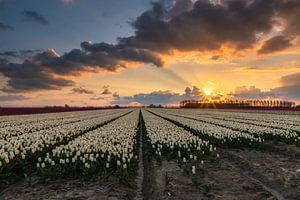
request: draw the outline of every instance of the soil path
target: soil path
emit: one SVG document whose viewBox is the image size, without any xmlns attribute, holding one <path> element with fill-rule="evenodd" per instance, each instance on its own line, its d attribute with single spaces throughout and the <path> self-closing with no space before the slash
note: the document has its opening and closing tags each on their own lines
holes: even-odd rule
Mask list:
<svg viewBox="0 0 300 200">
<path fill-rule="evenodd" d="M 143 198 L 145 200 L 153 200 L 153 195 L 156 190 L 154 187 L 154 183 L 155 179 L 154 170 L 153 160 L 151 154 L 150 148 L 150 144 L 148 142 L 147 134 L 146 129 L 144 124 L 144 120 L 142 116 L 142 114 L 140 114 L 141 126 L 141 130 L 140 134 L 143 136 L 141 136 L 142 146 L 142 151 L 143 169 L 144 171 L 143 176 L 144 174 L 143 181 L 142 185 L 143 184 L 142 188 Z"/>
<path fill-rule="evenodd" d="M 137 188 L 136 195 L 134 199 L 135 200 L 143 200 L 143 191 L 144 173 L 144 157 L 143 148 L 144 150 L 143 143 L 143 137 L 144 139 L 143 133 L 144 135 L 143 128 L 143 122 L 141 114 L 141 110 L 140 112 L 139 119 L 139 132 L 138 130 L 139 138 L 139 158 L 138 169 L 138 173 L 136 179 Z"/>
</svg>

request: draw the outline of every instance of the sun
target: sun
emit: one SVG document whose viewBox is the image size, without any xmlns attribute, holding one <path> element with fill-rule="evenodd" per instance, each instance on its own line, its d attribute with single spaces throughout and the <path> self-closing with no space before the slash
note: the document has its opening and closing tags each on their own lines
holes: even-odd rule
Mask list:
<svg viewBox="0 0 300 200">
<path fill-rule="evenodd" d="M 212 89 L 207 88 L 203 88 L 203 90 L 206 96 L 210 96 L 212 93 L 213 92 Z"/>
</svg>

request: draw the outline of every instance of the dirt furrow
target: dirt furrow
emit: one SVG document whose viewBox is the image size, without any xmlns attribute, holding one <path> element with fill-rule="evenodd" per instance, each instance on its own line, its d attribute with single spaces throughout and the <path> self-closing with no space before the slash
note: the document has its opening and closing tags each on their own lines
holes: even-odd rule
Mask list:
<svg viewBox="0 0 300 200">
<path fill-rule="evenodd" d="M 144 169 L 143 176 L 143 183 L 142 189 L 143 199 L 146 200 L 151 200 L 154 192 L 154 178 L 155 180 L 154 171 L 154 167 L 152 158 L 150 148 L 148 141 L 147 135 L 146 128 L 144 124 L 144 120 L 142 114 L 143 113 L 140 113 L 141 127 L 141 133 L 140 131 L 142 142 L 142 153 L 143 171 Z"/>
<path fill-rule="evenodd" d="M 300 189 L 299 182 L 300 178 L 298 173 L 297 175 L 297 162 L 281 156 L 275 154 L 265 153 L 262 151 L 250 150 L 244 149 L 246 150 L 220 150 L 222 158 L 230 162 L 234 166 L 240 169 L 243 174 L 247 177 L 260 184 L 263 188 L 269 192 L 278 199 L 288 199 L 295 200 L 300 198 L 299 193 Z"/>
<path fill-rule="evenodd" d="M 136 195 L 134 199 L 135 200 L 143 200 L 143 190 L 144 172 L 144 166 L 143 159 L 144 161 L 143 154 L 143 122 L 141 114 L 141 110 L 140 112 L 139 117 L 139 128 L 138 132 L 139 136 L 139 156 L 138 169 L 138 173 L 136 178 L 136 182 L 137 188 Z"/>
<path fill-rule="evenodd" d="M 265 184 L 253 177 L 245 174 L 245 176 L 261 185 L 265 190 L 269 192 L 275 197 L 279 200 L 286 200 L 279 192 L 265 185 Z"/>
</svg>

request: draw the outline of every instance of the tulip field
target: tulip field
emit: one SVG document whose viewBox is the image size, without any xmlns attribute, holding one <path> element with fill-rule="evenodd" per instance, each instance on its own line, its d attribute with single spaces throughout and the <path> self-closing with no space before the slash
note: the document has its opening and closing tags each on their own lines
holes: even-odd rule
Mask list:
<svg viewBox="0 0 300 200">
<path fill-rule="evenodd" d="M 1 190 L 0 199 L 23 199 L 23 195 L 27 195 L 26 199 L 68 199 L 93 198 L 100 195 L 102 199 L 110 199 L 111 195 L 117 199 L 300 199 L 300 113 L 294 112 L 285 112 L 189 109 L 137 108 L 128 108 L 124 109 L 111 109 L 42 114 L 0 116 L 0 186 Z M 17 183 L 22 186 L 15 188 Z"/>
</svg>

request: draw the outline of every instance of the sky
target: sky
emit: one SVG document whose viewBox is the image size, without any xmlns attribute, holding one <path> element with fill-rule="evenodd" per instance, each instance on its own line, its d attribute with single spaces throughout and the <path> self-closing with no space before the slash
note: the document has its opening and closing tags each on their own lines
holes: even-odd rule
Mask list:
<svg viewBox="0 0 300 200">
<path fill-rule="evenodd" d="M 300 14 L 300 1 L 296 0 L 130 0 L 123 1 L 116 0 L 0 0 L 0 106 L 47 106 L 56 105 L 87 106 L 128 105 L 144 105 L 155 104 L 176 105 L 180 101 L 187 99 L 209 99 L 213 100 L 236 99 L 273 99 L 294 101 L 300 105 Z"/>
</svg>

